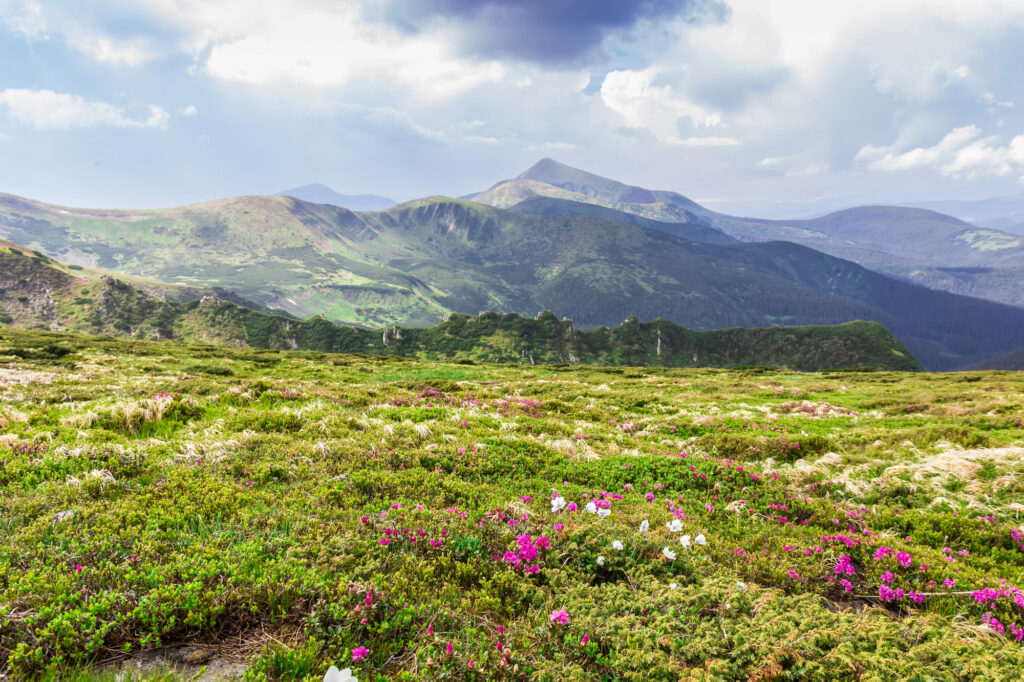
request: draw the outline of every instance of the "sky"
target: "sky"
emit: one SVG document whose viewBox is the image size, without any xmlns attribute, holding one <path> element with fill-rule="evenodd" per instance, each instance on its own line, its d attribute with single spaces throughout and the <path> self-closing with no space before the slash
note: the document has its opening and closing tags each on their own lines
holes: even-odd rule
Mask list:
<svg viewBox="0 0 1024 682">
<path fill-rule="evenodd" d="M 0 0 L 0 191 L 76 207 L 153 207 L 178 205 L 243 194 L 267 194 L 310 183 L 323 183 L 344 194 L 375 193 L 401 200 L 436 194 L 462 196 L 518 174 L 543 157 L 652 189 L 675 190 L 719 210 L 768 215 L 850 205 L 1011 195 L 1024 188 L 1024 0 L 288 0 L 47 0 Z"/>
</svg>

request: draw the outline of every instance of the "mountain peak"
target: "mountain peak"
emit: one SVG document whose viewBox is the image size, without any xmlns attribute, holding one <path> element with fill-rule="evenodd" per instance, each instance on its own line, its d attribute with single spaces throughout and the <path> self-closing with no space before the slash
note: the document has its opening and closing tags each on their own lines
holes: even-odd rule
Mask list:
<svg viewBox="0 0 1024 682">
<path fill-rule="evenodd" d="M 591 198 L 614 203 L 653 204 L 663 200 L 690 210 L 705 212 L 703 208 L 691 200 L 676 193 L 655 191 L 617 181 L 566 165 L 553 159 L 544 157 L 516 178 L 516 180 L 526 180 L 544 183 Z"/>
<path fill-rule="evenodd" d="M 339 193 L 327 186 L 319 183 L 315 183 L 298 187 L 278 193 L 278 196 L 286 196 L 313 203 L 328 204 L 339 206 L 355 211 L 371 211 L 384 210 L 396 205 L 395 201 L 389 198 L 372 194 L 346 195 Z"/>
</svg>

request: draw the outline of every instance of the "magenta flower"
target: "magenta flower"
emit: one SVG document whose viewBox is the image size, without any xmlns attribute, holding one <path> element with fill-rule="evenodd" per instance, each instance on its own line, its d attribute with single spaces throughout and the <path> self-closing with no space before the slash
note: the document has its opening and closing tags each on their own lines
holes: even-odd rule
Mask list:
<svg viewBox="0 0 1024 682">
<path fill-rule="evenodd" d="M 590 639 L 589 635 L 584 635 L 582 636 L 581 641 L 581 645 L 585 646 L 589 641 Z"/>
<path fill-rule="evenodd" d="M 567 612 L 563 609 L 552 610 L 550 617 L 551 622 L 563 625 L 567 625 L 569 622 L 569 616 Z"/>
<path fill-rule="evenodd" d="M 369 653 L 369 649 L 363 646 L 360 646 L 352 651 L 352 657 L 353 661 L 357 662 L 362 660 Z"/>
<path fill-rule="evenodd" d="M 385 537 L 379 540 L 379 545 L 384 546 L 385 546 L 389 545 L 391 541 L 389 538 Z"/>
<path fill-rule="evenodd" d="M 454 650 L 453 643 L 449 641 L 446 647 L 446 654 L 448 655 L 452 655 Z"/>
<path fill-rule="evenodd" d="M 84 567 L 81 565 L 76 564 L 75 568 L 76 574 L 80 574 L 84 571 Z"/>
</svg>

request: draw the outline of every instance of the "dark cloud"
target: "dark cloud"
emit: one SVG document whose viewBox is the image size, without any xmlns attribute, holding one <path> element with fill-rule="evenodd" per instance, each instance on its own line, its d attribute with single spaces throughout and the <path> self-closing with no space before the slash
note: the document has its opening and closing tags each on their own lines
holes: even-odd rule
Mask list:
<svg viewBox="0 0 1024 682">
<path fill-rule="evenodd" d="M 547 64 L 568 64 L 584 62 L 595 57 L 602 39 L 609 33 L 632 29 L 639 21 L 681 17 L 691 21 L 721 21 L 728 15 L 728 9 L 722 0 L 392 0 L 385 10 L 386 19 L 408 31 L 415 32 L 437 22 L 453 22 L 460 26 L 465 51 L 488 57 L 509 57 Z"/>
</svg>

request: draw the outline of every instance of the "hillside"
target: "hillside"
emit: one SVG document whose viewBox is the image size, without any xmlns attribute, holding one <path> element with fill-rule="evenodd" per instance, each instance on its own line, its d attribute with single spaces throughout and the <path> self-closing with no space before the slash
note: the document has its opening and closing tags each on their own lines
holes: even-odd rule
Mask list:
<svg viewBox="0 0 1024 682">
<path fill-rule="evenodd" d="M 299 319 L 321 314 L 330 321 L 368 326 L 429 326 L 444 314 L 498 310 L 532 316 L 544 309 L 574 320 L 582 328 L 617 325 L 630 316 L 645 319 L 663 318 L 691 329 L 837 324 L 854 320 L 874 320 L 893 332 L 927 369 L 951 369 L 1024 346 L 1024 310 L 916 287 L 801 246 L 784 242 L 707 244 L 596 215 L 527 215 L 440 196 L 409 202 L 385 211 L 365 213 L 283 197 L 242 197 L 180 208 L 149 211 L 105 211 L 62 208 L 10 197 L 0 197 L 0 233 L 48 255 L 177 284 L 228 288 L 261 307 L 284 311 Z"/>
<path fill-rule="evenodd" d="M 769 329 L 738 329 L 695 332 L 662 320 L 642 324 L 632 319 L 615 329 L 600 328 L 587 333 L 547 312 L 534 320 L 513 315 L 452 316 L 429 328 L 388 328 L 379 332 L 335 325 L 320 317 L 302 321 L 258 312 L 218 297 L 216 293 L 134 279 L 126 281 L 78 266 L 68 267 L 9 244 L 0 247 L 0 323 L 20 328 L 125 336 L 138 339 L 172 339 L 237 347 L 371 353 L 437 359 L 533 364 L 558 363 L 613 365 L 706 366 L 765 365 L 812 371 L 829 368 L 862 366 L 911 371 L 920 369 L 908 350 L 880 325 L 860 321 L 834 327 L 793 327 Z"/>
<path fill-rule="evenodd" d="M 368 211 L 383 210 L 394 206 L 397 202 L 386 197 L 370 194 L 348 195 L 339 193 L 322 184 L 310 184 L 277 193 L 280 196 L 286 196 L 312 203 L 329 204 L 346 208 L 355 211 Z"/>
<path fill-rule="evenodd" d="M 321 680 L 329 665 L 350 668 L 359 680 L 687 680 L 1013 680 L 1024 666 L 1019 599 L 1024 569 L 1019 513 L 1024 487 L 1024 375 L 978 372 L 950 374 L 837 372 L 806 374 L 766 370 L 467 365 L 388 357 L 255 350 L 0 329 L 0 674 L 12 680 L 198 680 L 226 669 L 249 680 Z"/>
<path fill-rule="evenodd" d="M 545 158 L 516 178 L 498 184 L 474 197 L 475 201 L 524 213 L 546 213 L 553 202 L 588 203 L 600 207 L 608 218 L 617 212 L 661 222 L 695 224 L 712 227 L 743 241 L 788 240 L 931 288 L 1020 306 L 1024 300 L 1024 237 L 967 223 L 957 218 L 921 208 L 885 206 L 867 206 L 843 210 L 810 220 L 764 220 L 736 217 L 714 212 L 677 193 L 644 189 L 597 176 Z"/>
</svg>

